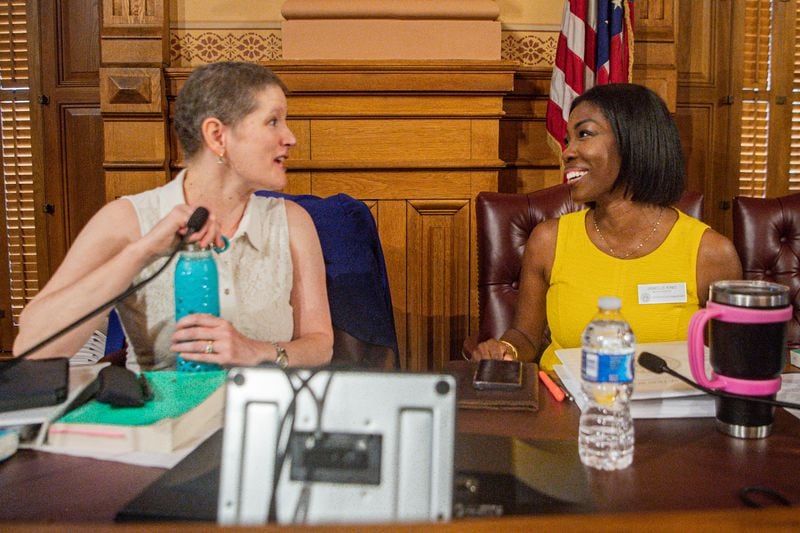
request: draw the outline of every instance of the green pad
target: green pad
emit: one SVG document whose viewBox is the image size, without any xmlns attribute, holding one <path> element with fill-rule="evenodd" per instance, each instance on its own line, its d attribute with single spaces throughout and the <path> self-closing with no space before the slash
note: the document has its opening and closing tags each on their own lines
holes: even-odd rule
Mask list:
<svg viewBox="0 0 800 533">
<path fill-rule="evenodd" d="M 116 407 L 93 400 L 63 416 L 59 421 L 64 423 L 97 424 L 136 426 L 150 425 L 164 419 L 177 417 L 189 411 L 200 404 L 225 382 L 226 371 L 213 371 L 192 373 L 173 371 L 143 372 L 153 393 L 153 400 L 140 407 Z"/>
</svg>

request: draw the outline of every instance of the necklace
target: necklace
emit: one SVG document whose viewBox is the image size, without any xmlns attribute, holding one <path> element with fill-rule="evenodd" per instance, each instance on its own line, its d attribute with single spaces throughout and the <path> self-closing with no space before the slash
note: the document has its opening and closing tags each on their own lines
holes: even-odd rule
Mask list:
<svg viewBox="0 0 800 533">
<path fill-rule="evenodd" d="M 600 229 L 597 223 L 594 211 L 592 211 L 592 218 L 593 224 L 600 238 L 608 249 L 610 254 L 614 257 L 621 259 L 626 259 L 642 248 L 652 237 L 656 232 L 660 224 L 664 211 L 663 207 L 651 230 L 643 240 L 626 254 L 622 255 L 617 254 L 609 244 Z"/>
</svg>

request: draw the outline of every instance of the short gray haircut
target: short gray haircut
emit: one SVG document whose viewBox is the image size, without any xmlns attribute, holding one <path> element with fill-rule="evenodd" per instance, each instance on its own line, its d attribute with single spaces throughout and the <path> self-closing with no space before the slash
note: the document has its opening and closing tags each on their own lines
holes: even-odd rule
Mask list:
<svg viewBox="0 0 800 533">
<path fill-rule="evenodd" d="M 203 121 L 210 117 L 216 118 L 226 125 L 234 126 L 257 107 L 255 97 L 259 91 L 272 86 L 276 86 L 287 92 L 285 85 L 270 69 L 254 63 L 238 62 L 218 62 L 201 66 L 195 69 L 185 82 L 176 99 L 174 127 L 186 159 L 192 159 L 200 150 L 203 143 L 201 128 Z"/>
</svg>

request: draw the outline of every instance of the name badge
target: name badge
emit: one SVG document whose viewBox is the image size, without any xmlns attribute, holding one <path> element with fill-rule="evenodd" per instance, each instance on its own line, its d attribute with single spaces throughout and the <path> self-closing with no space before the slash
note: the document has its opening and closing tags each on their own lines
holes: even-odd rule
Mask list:
<svg viewBox="0 0 800 533">
<path fill-rule="evenodd" d="M 686 282 L 678 283 L 646 284 L 638 284 L 638 296 L 639 304 L 687 303 L 687 299 Z"/>
</svg>

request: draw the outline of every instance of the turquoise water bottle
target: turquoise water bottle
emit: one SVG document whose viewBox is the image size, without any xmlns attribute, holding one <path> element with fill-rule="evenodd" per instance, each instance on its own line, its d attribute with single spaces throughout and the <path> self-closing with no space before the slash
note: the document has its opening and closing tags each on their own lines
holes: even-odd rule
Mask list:
<svg viewBox="0 0 800 533">
<path fill-rule="evenodd" d="M 174 292 L 176 321 L 189 314 L 202 313 L 219 316 L 220 312 L 217 265 L 210 248 L 202 249 L 197 244 L 188 244 L 180 253 L 176 266 L 174 278 Z M 201 371 L 220 370 L 221 366 L 214 364 L 185 360 L 178 354 L 176 362 L 176 367 L 178 371 L 196 372 Z"/>
</svg>

